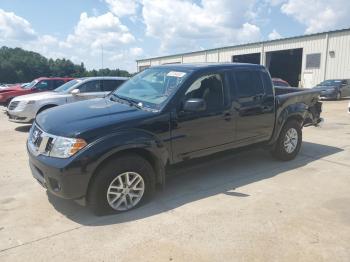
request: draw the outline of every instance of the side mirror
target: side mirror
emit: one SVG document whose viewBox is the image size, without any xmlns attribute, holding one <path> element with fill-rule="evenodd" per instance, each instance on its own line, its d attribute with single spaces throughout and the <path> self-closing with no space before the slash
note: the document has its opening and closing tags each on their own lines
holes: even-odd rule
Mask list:
<svg viewBox="0 0 350 262">
<path fill-rule="evenodd" d="M 80 90 L 78 89 L 73 89 L 70 93 L 73 95 L 78 95 L 80 92 Z"/>
<path fill-rule="evenodd" d="M 201 112 L 206 110 L 206 103 L 204 99 L 198 98 L 192 98 L 185 101 L 183 108 L 183 110 L 186 112 Z"/>
</svg>

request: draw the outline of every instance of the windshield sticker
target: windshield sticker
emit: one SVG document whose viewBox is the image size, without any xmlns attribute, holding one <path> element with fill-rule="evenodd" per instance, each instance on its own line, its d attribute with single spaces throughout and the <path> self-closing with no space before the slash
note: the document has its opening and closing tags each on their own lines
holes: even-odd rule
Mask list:
<svg viewBox="0 0 350 262">
<path fill-rule="evenodd" d="M 185 72 L 171 71 L 166 75 L 169 77 L 176 77 L 181 78 L 187 74 Z"/>
</svg>

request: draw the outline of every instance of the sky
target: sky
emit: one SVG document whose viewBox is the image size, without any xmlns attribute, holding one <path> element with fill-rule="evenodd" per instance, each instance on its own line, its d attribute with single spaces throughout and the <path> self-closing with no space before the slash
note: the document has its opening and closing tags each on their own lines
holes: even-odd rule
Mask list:
<svg viewBox="0 0 350 262">
<path fill-rule="evenodd" d="M 312 2 L 303 0 L 43 0 L 0 0 L 0 46 L 21 47 L 27 50 L 36 51 L 49 58 L 67 58 L 76 63 L 83 62 L 88 69 L 115 68 L 125 69 L 131 72 L 136 72 L 136 59 L 167 55 L 251 42 L 269 40 L 346 28 L 350 28 L 350 0 L 313 0 Z"/>
</svg>

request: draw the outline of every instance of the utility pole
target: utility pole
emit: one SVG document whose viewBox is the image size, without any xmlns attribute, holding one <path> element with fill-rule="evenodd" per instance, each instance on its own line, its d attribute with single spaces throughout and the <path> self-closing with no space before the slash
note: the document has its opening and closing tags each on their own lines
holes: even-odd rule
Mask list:
<svg viewBox="0 0 350 262">
<path fill-rule="evenodd" d="M 104 60 L 103 53 L 103 44 L 101 44 L 101 72 L 103 77 L 103 66 L 104 68 L 103 61 L 104 63 L 103 58 Z"/>
</svg>

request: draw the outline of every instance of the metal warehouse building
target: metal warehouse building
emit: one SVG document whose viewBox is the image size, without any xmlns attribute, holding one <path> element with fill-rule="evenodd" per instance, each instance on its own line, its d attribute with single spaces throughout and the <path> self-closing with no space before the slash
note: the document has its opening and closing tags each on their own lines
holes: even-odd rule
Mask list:
<svg viewBox="0 0 350 262">
<path fill-rule="evenodd" d="M 253 43 L 231 46 L 188 53 L 159 57 L 137 60 L 137 70 L 141 71 L 148 67 L 162 64 L 185 63 L 220 62 L 234 62 L 253 63 L 265 65 L 269 70 L 272 77 L 278 77 L 288 81 L 293 86 L 298 86 L 308 88 L 312 87 L 324 80 L 338 78 L 350 78 L 350 29 L 346 29 L 281 39 L 276 40 Z"/>
</svg>

